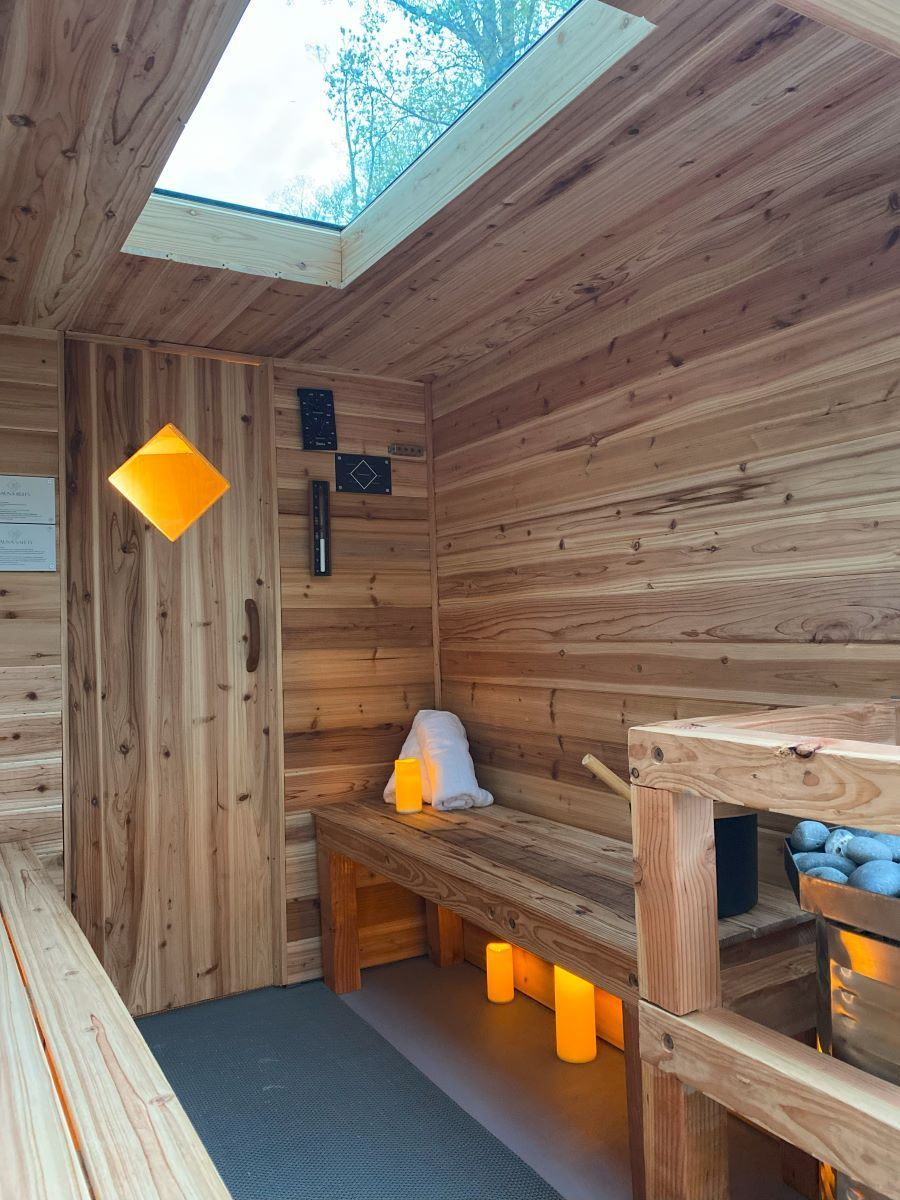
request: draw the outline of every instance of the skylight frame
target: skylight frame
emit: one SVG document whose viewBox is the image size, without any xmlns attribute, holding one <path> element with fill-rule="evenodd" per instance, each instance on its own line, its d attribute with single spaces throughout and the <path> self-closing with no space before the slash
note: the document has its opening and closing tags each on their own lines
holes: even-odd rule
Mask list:
<svg viewBox="0 0 900 1200">
<path fill-rule="evenodd" d="M 653 23 L 599 0 L 580 0 L 352 221 L 344 228 L 305 218 L 155 190 L 121 250 L 126 253 L 329 287 L 346 287 L 526 140 L 653 31 Z"/>
</svg>

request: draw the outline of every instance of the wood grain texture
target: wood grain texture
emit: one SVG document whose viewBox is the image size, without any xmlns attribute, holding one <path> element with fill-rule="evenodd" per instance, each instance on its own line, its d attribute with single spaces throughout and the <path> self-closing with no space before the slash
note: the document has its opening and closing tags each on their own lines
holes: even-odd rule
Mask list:
<svg viewBox="0 0 900 1200">
<path fill-rule="evenodd" d="M 716 930 L 716 871 L 712 802 L 704 798 L 635 785 L 633 792 L 634 854 L 639 970 L 642 997 L 678 1015 L 717 1005 L 720 997 L 719 957 Z"/>
<path fill-rule="evenodd" d="M 44 863 L 60 878 L 63 859 L 62 731 L 63 615 L 61 544 L 58 536 L 56 572 L 0 572 L 0 841 L 33 839 Z M 0 473 L 45 475 L 58 481 L 60 470 L 60 428 L 61 386 L 58 335 L 45 331 L 0 327 Z"/>
<path fill-rule="evenodd" d="M 4 925 L 0 925 L 0 1043 L 3 1068 L 0 1074 L 0 1099 L 5 1117 L 0 1126 L 0 1157 L 3 1163 L 3 1187 L 22 1200 L 88 1200 L 90 1194 L 35 1022 L 29 998 Z"/>
<path fill-rule="evenodd" d="M 659 23 L 655 32 L 551 121 L 340 294 L 304 285 L 125 255 L 112 256 L 76 316 L 78 328 L 282 355 L 373 374 L 437 379 L 435 398 L 439 424 L 464 388 L 468 406 L 459 427 L 496 428 L 497 410 L 481 403 L 484 368 L 526 356 L 541 373 L 541 387 L 490 374 L 508 409 L 527 408 L 539 416 L 546 401 L 558 412 L 564 394 L 585 396 L 599 377 L 613 381 L 641 363 L 672 385 L 685 366 L 710 345 L 730 342 L 728 327 L 761 333 L 786 324 L 798 325 L 885 288 L 894 271 L 888 245 L 896 220 L 888 199 L 896 184 L 896 60 L 844 31 L 763 1 L 737 5 L 727 0 L 630 0 L 626 7 Z M 562 356 L 573 370 L 566 388 L 552 382 Z M 821 270 L 823 255 L 835 269 Z"/>
<path fill-rule="evenodd" d="M 716 870 L 712 801 L 700 796 L 633 785 L 633 808 L 637 933 L 641 1007 L 647 1002 L 667 1011 L 681 1014 L 714 1009 L 721 1003 L 721 976 L 716 927 Z M 727 1200 L 729 1195 L 726 1113 L 707 1093 L 690 1089 L 681 1078 L 665 1075 L 644 1051 L 643 1015 L 639 1017 L 643 1086 L 643 1119 L 647 1200 Z"/>
<path fill-rule="evenodd" d="M 3 269 L 0 279 L 0 320 L 65 328 L 108 261 L 115 256 L 146 201 L 165 162 L 244 9 L 247 0 L 195 0 L 106 3 L 93 0 L 15 0 L 4 6 L 0 56 L 0 155 L 5 168 L 0 193 L 5 222 L 0 235 Z"/>
<path fill-rule="evenodd" d="M 665 994 L 671 977 L 678 1000 L 688 995 L 679 978 L 695 979 L 681 964 L 679 950 L 692 953 L 708 934 L 714 960 L 689 997 L 718 1002 L 719 953 L 731 962 L 725 976 L 758 974 L 757 964 L 773 949 L 778 955 L 780 938 L 800 932 L 810 923 L 800 919 L 790 899 L 775 891 L 775 909 L 794 910 L 788 922 L 775 911 L 764 917 L 768 900 L 737 921 L 744 928 L 738 934 L 732 921 L 715 922 L 714 870 L 711 862 L 697 870 L 692 838 L 704 858 L 705 842 L 696 837 L 706 827 L 712 857 L 712 806 L 692 798 L 692 805 L 674 808 L 660 842 L 664 851 L 677 843 L 674 869 L 664 874 L 665 856 L 653 853 L 653 839 L 637 835 L 637 848 L 645 854 L 650 896 L 637 913 L 643 943 L 663 907 L 654 904 L 653 884 L 676 912 L 676 920 L 661 922 L 656 954 L 639 953 L 631 874 L 632 854 L 627 844 L 495 806 L 479 810 L 401 815 L 381 804 L 352 801 L 318 810 L 315 820 L 323 884 L 323 948 L 326 981 L 338 992 L 360 987 L 359 924 L 352 863 L 363 864 L 426 898 L 434 930 L 443 910 L 513 944 L 540 962 L 563 965 L 633 1008 L 623 1032 L 630 1089 L 629 1121 L 637 1198 L 643 1199 L 642 1147 L 637 1017 L 638 992 Z M 725 1171 L 725 1111 L 645 1063 L 643 1119 L 648 1129 L 648 1196 L 653 1200 L 726 1200 L 727 1192 L 714 1172 Z M 705 911 L 714 919 L 691 940 L 690 902 L 697 898 L 697 873 L 707 878 Z M 680 922 L 686 932 L 671 948 L 667 968 L 661 950 L 662 938 Z M 642 814 L 666 825 L 667 813 L 662 809 Z M 445 963 L 435 931 L 436 961 Z"/>
<path fill-rule="evenodd" d="M 319 894 L 311 811 L 351 796 L 380 797 L 416 711 L 433 706 L 435 696 L 428 460 L 393 459 L 394 494 L 387 497 L 334 493 L 334 455 L 302 451 L 297 388 L 327 388 L 333 391 L 340 449 L 385 456 L 392 441 L 426 446 L 425 398 L 422 385 L 275 362 L 274 411 L 279 516 L 285 732 L 284 751 L 288 865 L 288 974 L 292 982 L 321 975 L 318 917 Z M 422 904 L 382 878 L 368 881 L 361 892 L 359 915 L 361 961 L 364 966 L 423 953 L 426 944 Z M 332 484 L 333 576 L 313 579 L 309 571 L 308 479 L 325 478 Z"/>
<path fill-rule="evenodd" d="M 318 809 L 315 816 L 319 847 L 351 859 L 459 915 L 497 937 L 514 942 L 543 960 L 561 964 L 619 998 L 636 1002 L 638 986 L 632 851 L 627 843 L 527 815 L 498 805 L 481 810 L 444 813 L 427 809 L 411 817 L 400 816 L 381 802 L 351 801 Z M 770 940 L 810 924 L 789 894 L 762 884 L 759 905 L 747 915 L 718 922 L 717 936 L 728 971 L 757 973 L 748 950 L 755 946 L 764 957 Z"/>
<path fill-rule="evenodd" d="M 745 1019 L 720 1009 L 679 1018 L 643 1001 L 641 1005 L 641 1051 L 650 1072 L 736 1111 L 773 1135 L 784 1138 L 820 1160 L 834 1165 L 862 1183 L 889 1197 L 898 1197 L 896 1164 L 900 1146 L 900 1113 L 896 1086 L 821 1054 L 813 1048 L 772 1033 Z M 692 1189 L 678 1191 L 661 1189 L 656 1195 L 690 1198 L 706 1194 Z M 675 1157 L 679 1148 L 670 1145 L 668 1154 Z M 700 1130 L 692 1145 L 701 1143 Z"/>
<path fill-rule="evenodd" d="M 41 1034 L 72 1124 L 87 1183 L 86 1193 L 94 1197 L 115 1196 L 127 1200 L 227 1200 L 229 1194 L 169 1084 L 76 923 L 27 846 L 0 844 L 0 910 L 27 979 L 30 999 L 39 1018 Z M 49 1129 L 41 1132 L 40 1161 L 50 1163 Z M 54 1197 L 82 1196 L 82 1190 L 57 1190 Z M 21 1096 L 9 1111 L 21 1112 Z"/>
<path fill-rule="evenodd" d="M 70 692 L 69 784 L 74 912 L 131 1011 L 147 1012 L 281 981 L 283 933 L 283 807 L 277 745 L 282 738 L 278 684 L 271 401 L 265 368 L 115 345 L 70 342 L 67 347 L 67 399 Z M 230 479 L 230 492 L 176 543 L 168 543 L 105 481 L 110 472 L 167 421 L 173 421 Z M 245 596 L 255 599 L 261 616 L 262 654 L 256 673 L 247 672 Z"/>
<path fill-rule="evenodd" d="M 464 931 L 462 919 L 455 913 L 439 905 L 429 901 L 426 905 L 426 925 L 429 955 L 430 960 L 435 966 L 446 967 L 456 965 L 464 960 Z"/>
<path fill-rule="evenodd" d="M 892 0 L 791 0 L 791 8 L 824 24 L 833 26 L 894 55 L 900 55 L 900 13 Z"/>
<path fill-rule="evenodd" d="M 674 788 L 713 800 L 738 804 L 764 812 L 777 811 L 795 818 L 810 818 L 891 833 L 900 833 L 900 746 L 851 741 L 819 736 L 811 732 L 787 734 L 756 729 L 729 730 L 727 726 L 686 726 L 636 728 L 629 732 L 632 771 L 647 789 Z"/>
<path fill-rule="evenodd" d="M 679 1078 L 661 1071 L 645 1059 L 642 1064 L 643 1102 L 643 1120 L 646 1190 L 648 1200 L 729 1200 L 726 1112 L 704 1093 L 685 1086 Z"/>
<path fill-rule="evenodd" d="M 640 1030 L 637 1004 L 622 1005 L 623 1045 L 625 1060 L 626 1094 L 629 1148 L 633 1200 L 645 1200 L 647 1194 L 646 1183 L 646 1169 L 644 1153 L 643 1070 L 640 1054 Z"/>
<path fill-rule="evenodd" d="M 356 888 L 356 865 L 352 860 L 331 850 L 327 845 L 320 843 L 318 849 L 319 872 L 322 912 L 322 948 L 325 984 L 339 995 L 356 990 L 361 986 L 357 897 Z"/>
<path fill-rule="evenodd" d="M 899 630 L 892 531 L 900 531 L 900 445 L 890 410 L 900 398 L 900 300 L 894 263 L 899 224 L 893 156 L 900 62 L 842 31 L 774 6 L 673 3 L 638 57 L 643 98 L 629 105 L 627 79 L 579 142 L 584 169 L 539 217 L 528 214 L 528 184 L 516 191 L 515 236 L 501 218 L 495 243 L 479 259 L 486 313 L 460 310 L 456 323 L 432 343 L 436 511 L 443 695 L 470 730 L 476 766 L 506 803 L 621 838 L 625 813 L 580 767 L 588 751 L 622 773 L 628 729 L 640 708 L 693 707 L 692 716 L 835 700 L 880 701 L 895 692 Z M 441 273 L 441 299 L 454 294 L 473 265 L 458 259 Z M 565 211 L 570 242 L 568 266 L 550 221 Z M 527 228 L 532 231 L 527 273 L 512 260 Z"/>
</svg>

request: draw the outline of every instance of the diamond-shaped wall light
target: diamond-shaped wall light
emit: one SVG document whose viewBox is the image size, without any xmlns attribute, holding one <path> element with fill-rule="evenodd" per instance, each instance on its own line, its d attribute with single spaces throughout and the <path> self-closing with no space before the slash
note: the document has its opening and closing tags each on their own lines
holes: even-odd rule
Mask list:
<svg viewBox="0 0 900 1200">
<path fill-rule="evenodd" d="M 110 476 L 109 481 L 158 529 L 171 541 L 175 541 L 229 489 L 229 483 L 173 424 L 167 424 Z"/>
</svg>

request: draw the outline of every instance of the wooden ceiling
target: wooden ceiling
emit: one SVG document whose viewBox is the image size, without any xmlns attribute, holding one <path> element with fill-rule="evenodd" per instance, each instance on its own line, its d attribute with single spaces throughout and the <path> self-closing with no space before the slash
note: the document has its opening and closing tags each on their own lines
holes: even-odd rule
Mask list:
<svg viewBox="0 0 900 1200">
<path fill-rule="evenodd" d="M 614 0 L 659 24 L 653 34 L 555 119 L 344 291 L 124 255 L 118 251 L 245 4 L 245 0 L 14 0 L 7 18 L 0 3 L 1 131 L 0 322 L 29 323 L 283 357 L 406 379 L 466 373 L 486 354 L 496 370 L 504 348 L 567 316 L 566 335 L 632 305 L 652 320 L 680 305 L 715 296 L 759 270 L 785 272 L 784 312 L 765 314 L 769 321 L 799 320 L 808 296 L 800 285 L 805 254 L 824 237 L 833 242 L 843 288 L 884 289 L 897 284 L 900 195 L 900 25 L 890 0 L 795 0 L 789 10 L 761 0 Z M 727 243 L 728 270 L 716 265 Z"/>
</svg>

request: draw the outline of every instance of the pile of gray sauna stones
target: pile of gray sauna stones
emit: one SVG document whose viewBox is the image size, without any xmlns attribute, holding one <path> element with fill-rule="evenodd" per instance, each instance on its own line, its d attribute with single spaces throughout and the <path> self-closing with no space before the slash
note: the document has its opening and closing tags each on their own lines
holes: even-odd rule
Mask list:
<svg viewBox="0 0 900 1200">
<path fill-rule="evenodd" d="M 799 871 L 813 877 L 841 883 L 880 895 L 900 897 L 900 835 L 877 833 L 857 828 L 830 828 L 818 821 L 804 820 L 795 827 L 789 839 L 795 863 Z"/>
</svg>

